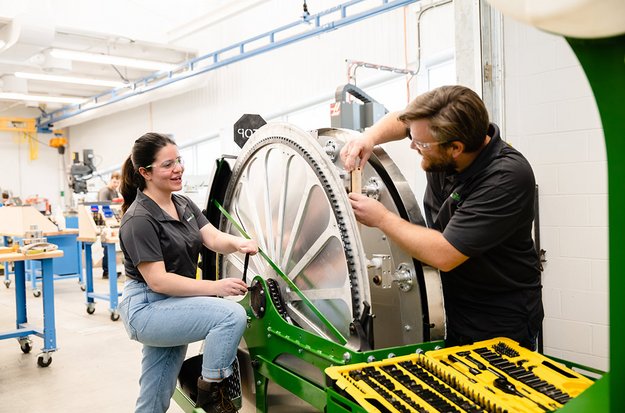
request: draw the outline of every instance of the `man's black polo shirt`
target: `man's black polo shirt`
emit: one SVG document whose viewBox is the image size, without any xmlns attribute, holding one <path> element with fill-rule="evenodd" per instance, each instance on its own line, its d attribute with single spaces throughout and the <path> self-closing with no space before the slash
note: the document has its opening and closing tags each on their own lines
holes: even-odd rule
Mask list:
<svg viewBox="0 0 625 413">
<path fill-rule="evenodd" d="M 120 245 L 124 254 L 126 275 L 134 280 L 145 281 L 137 268 L 141 262 L 164 261 L 166 271 L 195 279 L 199 255 L 202 245 L 202 239 L 199 230 L 209 222 L 194 203 L 184 196 L 173 194 L 172 198 L 177 210 L 180 221 L 176 220 L 159 207 L 153 200 L 138 190 L 136 198 L 123 216 L 120 227 Z"/>
<path fill-rule="evenodd" d="M 504 335 L 516 340 L 527 347 L 533 347 L 543 316 L 539 262 L 531 234 L 534 210 L 535 179 L 529 162 L 517 151 L 502 140 L 497 126 L 491 123 L 488 134 L 492 139 L 469 167 L 459 174 L 427 173 L 428 183 L 424 199 L 426 220 L 429 227 L 442 232 L 446 240 L 470 259 L 451 271 L 441 273 L 447 321 L 447 345 L 463 344 Z"/>
</svg>

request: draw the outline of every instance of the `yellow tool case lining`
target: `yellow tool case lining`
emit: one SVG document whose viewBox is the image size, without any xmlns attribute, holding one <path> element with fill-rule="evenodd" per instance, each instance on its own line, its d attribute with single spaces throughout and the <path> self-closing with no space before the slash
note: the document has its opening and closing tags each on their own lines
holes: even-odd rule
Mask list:
<svg viewBox="0 0 625 413">
<path fill-rule="evenodd" d="M 500 412 L 539 412 L 556 410 L 572 398 L 576 397 L 594 382 L 565 366 L 559 365 L 542 355 L 524 348 L 512 340 L 505 338 L 497 338 L 463 346 L 452 347 L 375 362 L 333 367 L 326 369 L 326 373 L 340 390 L 344 390 L 369 412 Z"/>
</svg>

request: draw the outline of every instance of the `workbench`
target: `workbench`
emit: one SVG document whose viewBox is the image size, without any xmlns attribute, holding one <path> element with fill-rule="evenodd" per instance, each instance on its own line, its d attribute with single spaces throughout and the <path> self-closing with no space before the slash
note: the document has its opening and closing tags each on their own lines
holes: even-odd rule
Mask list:
<svg viewBox="0 0 625 413">
<path fill-rule="evenodd" d="M 82 278 L 81 264 L 80 259 L 80 246 L 76 240 L 78 233 L 78 229 L 68 229 L 60 231 L 55 229 L 44 231 L 43 236 L 47 238 L 47 242 L 54 244 L 65 254 L 61 257 L 53 260 L 52 271 L 54 275 L 54 280 L 64 280 L 78 278 L 78 284 L 81 290 L 85 290 Z M 27 265 L 26 271 L 29 276 L 32 291 L 34 296 L 38 298 L 41 294 L 41 290 L 37 287 L 37 280 L 40 269 L 37 263 L 34 262 Z M 7 237 L 12 237 L 14 243 L 19 243 L 19 240 L 24 238 L 25 233 L 17 231 L 9 232 L 0 232 L 0 234 L 5 240 L 5 246 Z M 11 271 L 7 268 L 4 269 L 4 284 L 8 289 L 11 284 Z"/>
<path fill-rule="evenodd" d="M 53 260 L 53 268 L 54 280 L 77 279 L 81 290 L 85 290 L 82 277 L 81 256 L 80 246 L 77 241 L 78 229 L 69 229 L 67 230 L 47 232 L 43 233 L 49 243 L 57 245 L 58 249 L 64 251 L 64 256 Z M 34 297 L 38 297 L 41 293 L 37 286 L 37 274 L 39 269 L 37 265 L 33 265 L 31 275 L 31 286 Z"/>
<path fill-rule="evenodd" d="M 118 303 L 118 299 L 121 294 L 118 290 L 117 281 L 116 256 L 115 245 L 120 240 L 116 237 L 110 238 L 106 238 L 101 242 L 103 247 L 107 249 L 107 254 L 109 274 L 109 293 L 94 293 L 92 252 L 92 245 L 96 242 L 97 238 L 93 237 L 79 237 L 77 239 L 79 243 L 83 245 L 85 252 L 85 276 L 86 288 L 85 293 L 86 297 L 87 313 L 92 315 L 95 311 L 95 299 L 100 299 L 109 301 L 109 307 L 110 317 L 112 321 L 116 321 L 120 318 L 117 309 Z"/>
<path fill-rule="evenodd" d="M 58 250 L 36 254 L 27 255 L 4 248 L 0 252 L 0 261 L 13 262 L 15 269 L 16 322 L 16 329 L 0 334 L 0 339 L 17 338 L 24 353 L 29 353 L 33 347 L 29 335 L 35 335 L 43 339 L 44 345 L 37 361 L 38 365 L 42 367 L 48 367 L 52 361 L 50 353 L 56 350 L 56 341 L 53 272 L 52 260 L 63 256 L 63 252 Z M 26 298 L 26 262 L 39 262 L 42 270 L 43 312 L 43 329 L 28 324 Z"/>
</svg>

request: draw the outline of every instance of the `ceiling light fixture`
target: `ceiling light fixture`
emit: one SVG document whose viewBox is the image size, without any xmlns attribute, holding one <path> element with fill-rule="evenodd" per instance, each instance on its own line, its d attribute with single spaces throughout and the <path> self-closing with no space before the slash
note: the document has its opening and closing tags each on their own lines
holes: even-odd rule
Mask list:
<svg viewBox="0 0 625 413">
<path fill-rule="evenodd" d="M 50 55 L 54 57 L 79 61 L 95 63 L 106 64 L 143 69 L 158 71 L 164 71 L 173 70 L 176 66 L 176 65 L 154 61 L 130 58 L 100 54 L 82 52 L 62 49 L 51 49 Z"/>
<path fill-rule="evenodd" d="M 76 97 L 63 97 L 57 96 L 37 95 L 33 95 L 20 93 L 0 92 L 0 100 L 9 100 L 24 101 L 33 102 L 54 103 L 75 104 L 83 102 L 88 98 Z"/>
<path fill-rule="evenodd" d="M 46 81 L 66 83 L 98 86 L 114 88 L 118 88 L 126 86 L 128 84 L 118 81 L 104 80 L 79 77 L 61 76 L 36 73 L 19 72 L 15 72 L 16 77 L 25 79 Z"/>
</svg>

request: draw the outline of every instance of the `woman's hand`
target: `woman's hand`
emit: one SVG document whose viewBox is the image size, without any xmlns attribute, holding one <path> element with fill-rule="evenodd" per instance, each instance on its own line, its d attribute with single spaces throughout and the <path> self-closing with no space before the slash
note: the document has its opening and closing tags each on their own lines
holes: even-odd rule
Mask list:
<svg viewBox="0 0 625 413">
<path fill-rule="evenodd" d="M 239 242 L 236 247 L 238 252 L 246 254 L 255 255 L 258 251 L 258 246 L 256 241 L 252 239 L 239 238 Z"/>
<path fill-rule="evenodd" d="M 215 292 L 215 295 L 224 297 L 227 296 L 244 295 L 247 291 L 247 286 L 241 279 L 233 278 L 225 278 L 213 282 L 213 288 Z"/>
</svg>

